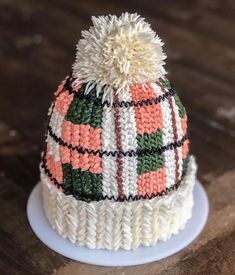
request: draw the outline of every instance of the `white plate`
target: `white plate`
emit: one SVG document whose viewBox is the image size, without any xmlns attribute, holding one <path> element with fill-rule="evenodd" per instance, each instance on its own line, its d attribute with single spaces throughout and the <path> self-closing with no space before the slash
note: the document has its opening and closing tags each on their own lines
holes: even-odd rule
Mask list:
<svg viewBox="0 0 235 275">
<path fill-rule="evenodd" d="M 64 256 L 65 256 L 74 260 L 90 264 L 105 266 L 127 266 L 143 264 L 160 260 L 173 254 L 181 250 L 192 242 L 197 237 L 204 227 L 207 220 L 209 208 L 208 201 L 206 193 L 201 184 L 197 180 L 194 190 L 194 204 L 192 217 L 186 225 L 185 229 L 165 242 L 160 241 L 153 247 L 140 247 L 133 251 L 117 250 L 119 251 L 114 252 L 106 250 L 94 250 L 84 247 L 78 247 L 74 245 L 68 240 L 63 238 L 55 231 L 51 227 L 44 213 L 42 202 L 42 187 L 40 183 L 37 184 L 32 191 L 29 197 L 27 207 L 27 216 L 32 229 L 39 239 L 46 245 L 53 250 Z"/>
</svg>

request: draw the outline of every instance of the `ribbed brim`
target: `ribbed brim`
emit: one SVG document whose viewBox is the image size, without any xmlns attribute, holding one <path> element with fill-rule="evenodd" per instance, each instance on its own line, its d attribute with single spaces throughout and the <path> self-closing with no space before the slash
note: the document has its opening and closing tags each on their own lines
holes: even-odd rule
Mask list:
<svg viewBox="0 0 235 275">
<path fill-rule="evenodd" d="M 95 202 L 86 202 L 77 200 L 72 196 L 66 195 L 55 187 L 41 169 L 41 179 L 43 186 L 43 196 L 45 213 L 51 225 L 62 237 L 67 238 L 73 243 L 79 246 L 86 246 L 92 249 L 100 249 L 117 250 L 121 248 L 128 250 L 135 249 L 140 245 L 147 246 L 154 246 L 158 240 L 165 241 L 185 227 L 186 223 L 191 216 L 193 204 L 193 187 L 195 183 L 195 176 L 197 168 L 194 157 L 192 155 L 189 159 L 187 173 L 181 183 L 180 187 L 176 190 L 172 190 L 169 194 L 162 197 L 156 197 L 150 200 L 145 200 L 118 202 L 107 200 Z"/>
</svg>

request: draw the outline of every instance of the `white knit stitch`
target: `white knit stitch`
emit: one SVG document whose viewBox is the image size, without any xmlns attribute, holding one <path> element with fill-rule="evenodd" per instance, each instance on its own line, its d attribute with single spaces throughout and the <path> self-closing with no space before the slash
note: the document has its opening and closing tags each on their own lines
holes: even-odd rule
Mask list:
<svg viewBox="0 0 235 275">
<path fill-rule="evenodd" d="M 52 131 L 57 137 L 61 137 L 61 129 L 62 131 L 61 127 L 64 117 L 57 111 L 55 107 L 54 107 L 51 117 L 49 124 L 49 125 L 52 129 Z"/>
<path fill-rule="evenodd" d="M 122 235 L 122 244 L 123 244 L 122 248 L 126 250 L 130 250 L 131 249 L 133 240 L 132 239 L 133 236 L 132 231 L 132 216 L 133 218 L 132 211 L 133 207 L 132 207 L 131 203 L 125 203 L 124 207 L 123 208 L 123 213 L 121 221 Z"/>
<path fill-rule="evenodd" d="M 55 214 L 54 219 L 55 217 L 55 222 L 56 228 L 59 234 L 63 236 L 61 237 L 68 237 L 68 224 L 67 219 L 69 211 L 69 206 L 67 202 L 68 198 L 69 197 L 66 197 L 64 198 L 62 191 L 56 198 L 57 201 Z"/>
<path fill-rule="evenodd" d="M 102 157 L 102 168 L 103 170 L 102 177 L 103 195 L 107 195 L 111 196 L 112 195 L 117 196 L 118 193 L 116 185 L 117 186 L 116 176 L 117 170 L 116 157 L 110 156 L 108 156 L 104 154 Z M 114 151 L 117 149 L 116 144 L 115 130 L 114 117 L 114 112 L 112 108 L 107 106 L 104 106 L 102 114 L 102 151 Z"/>
<path fill-rule="evenodd" d="M 91 248 L 92 249 L 96 248 L 96 234 L 97 218 L 96 207 L 94 204 L 88 203 L 86 208 L 87 210 L 87 230 L 86 243 L 87 247 Z"/>
<path fill-rule="evenodd" d="M 43 197 L 45 213 L 50 223 L 55 230 L 64 237 L 68 238 L 73 242 L 80 246 L 85 245 L 91 248 L 104 248 L 110 250 L 116 250 L 120 248 L 127 249 L 136 249 L 139 245 L 152 246 L 159 240 L 165 241 L 170 238 L 173 234 L 177 234 L 179 230 L 183 229 L 187 221 L 191 217 L 193 202 L 193 188 L 195 181 L 196 166 L 194 158 L 190 156 L 187 173 L 178 190 L 172 190 L 169 194 L 162 197 L 157 197 L 150 200 L 143 200 L 124 202 L 117 202 L 108 200 L 96 202 L 91 202 L 77 201 L 74 197 L 66 195 L 51 184 L 43 170 L 41 170 L 41 179 L 43 186 Z M 74 232 L 78 232 L 73 236 L 70 235 Z M 104 229 L 102 235 L 100 228 Z"/>
<path fill-rule="evenodd" d="M 136 123 L 134 107 L 124 108 L 126 107 L 119 107 L 120 121 L 121 139 L 122 149 L 124 152 L 132 150 L 137 151 L 137 138 L 136 140 L 137 134 Z M 122 164 L 123 162 L 122 171 L 122 181 L 124 193 L 127 196 L 131 195 L 135 195 L 138 193 L 137 188 L 137 157 L 122 156 Z M 119 101 L 131 101 L 132 99 L 129 87 L 124 93 L 119 95 Z"/>
<path fill-rule="evenodd" d="M 50 111 L 51 113 L 51 118 L 49 124 L 50 128 L 51 126 L 52 131 L 57 137 L 61 137 L 61 133 L 62 129 L 61 128 L 64 117 L 57 111 L 55 107 Z M 54 140 L 48 133 L 47 136 L 46 143 L 47 141 L 47 150 L 48 154 L 52 155 L 55 161 L 59 161 L 61 159 L 60 154 L 59 147 L 59 143 Z"/>
<path fill-rule="evenodd" d="M 123 211 L 125 208 L 125 203 L 121 203 L 123 204 L 116 204 L 114 208 L 113 207 L 114 215 L 114 223 L 115 225 L 113 229 L 112 249 L 113 250 L 115 251 L 119 249 L 120 247 L 120 243 L 122 243 L 123 235 L 122 225 L 123 219 L 123 215 L 124 215 Z"/>
<path fill-rule="evenodd" d="M 102 184 L 103 192 L 102 190 L 103 195 L 113 196 L 118 197 L 117 181 L 116 177 L 117 173 L 117 168 L 116 155 L 115 157 L 111 156 L 108 156 L 104 154 L 102 157 Z M 113 151 L 117 150 L 116 141 L 115 131 L 114 116 L 114 108 L 105 106 L 103 109 L 102 118 L 102 150 L 105 151 Z"/>
<path fill-rule="evenodd" d="M 77 206 L 78 210 L 78 227 L 76 228 L 77 232 L 77 239 L 76 244 L 79 245 L 85 245 L 85 241 L 87 236 L 86 237 L 87 220 L 87 216 L 86 207 L 82 201 L 78 201 Z"/>
<path fill-rule="evenodd" d="M 48 134 L 46 139 L 47 145 L 47 153 L 50 155 L 52 155 L 55 161 L 60 161 L 61 157 L 60 159 L 60 149 L 59 151 L 60 146 L 59 143 L 58 143 Z"/>
<path fill-rule="evenodd" d="M 46 175 L 42 176 L 41 180 L 44 184 L 43 185 L 43 195 L 44 205 L 44 209 L 51 225 L 54 229 L 53 223 L 53 219 L 52 221 L 53 214 L 52 212 L 55 207 L 51 204 L 56 201 L 51 197 L 52 192 L 50 184 L 47 177 L 45 176 Z"/>
<path fill-rule="evenodd" d="M 105 221 L 104 219 L 105 224 L 104 237 L 103 242 L 101 245 L 102 248 L 107 247 L 110 249 L 108 250 L 113 250 L 113 232 L 116 225 L 114 222 L 115 214 L 114 208 L 115 206 L 111 203 L 105 203 L 104 201 L 105 205 Z M 119 242 L 118 247 L 120 247 L 120 243 Z"/>
<path fill-rule="evenodd" d="M 77 204 L 75 200 L 71 200 L 69 199 L 67 200 L 69 212 L 67 218 L 68 216 L 68 222 L 67 220 L 68 225 L 67 227 L 68 233 L 68 237 L 70 241 L 74 244 L 76 243 L 77 237 L 77 232 L 76 228 L 78 227 L 78 215 L 79 209 L 77 208 Z"/>
<path fill-rule="evenodd" d="M 105 203 L 103 202 L 99 204 L 97 208 L 97 229 L 96 236 L 97 244 L 96 244 L 98 249 L 101 248 L 102 248 L 103 244 L 105 228 L 106 227 L 105 222 Z"/>
<path fill-rule="evenodd" d="M 159 200 L 158 202 L 153 205 L 153 211 L 151 227 L 152 240 L 154 243 L 154 241 L 159 235 L 161 231 L 159 229 L 159 217 L 161 214 L 161 212 L 159 210 L 159 206 L 161 205 L 161 201 Z"/>
<path fill-rule="evenodd" d="M 135 249 L 141 244 L 142 240 L 142 227 L 141 223 L 142 219 L 142 204 L 141 202 L 137 204 L 136 205 L 134 209 L 133 207 L 132 220 L 132 230 L 133 234 L 132 239 L 132 249 Z"/>
<path fill-rule="evenodd" d="M 163 142 L 163 146 L 167 146 L 169 144 L 174 142 L 174 136 L 172 124 L 171 112 L 168 100 L 160 101 L 160 105 L 162 110 L 163 122 L 163 126 L 161 130 L 163 135 L 162 134 Z M 164 164 L 166 171 L 166 187 L 169 187 L 175 184 L 175 155 L 174 150 L 167 150 L 163 152 L 164 160 Z M 156 96 L 163 95 L 164 93 L 159 85 L 155 83 L 151 83 L 152 87 L 153 87 L 156 94 Z"/>
</svg>

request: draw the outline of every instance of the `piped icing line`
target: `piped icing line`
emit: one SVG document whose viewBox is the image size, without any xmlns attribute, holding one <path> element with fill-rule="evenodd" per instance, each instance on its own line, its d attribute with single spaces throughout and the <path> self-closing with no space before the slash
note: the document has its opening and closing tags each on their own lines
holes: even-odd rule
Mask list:
<svg viewBox="0 0 235 275">
<path fill-rule="evenodd" d="M 117 158 L 116 154 L 102 154 L 102 152 L 108 152 L 112 151 L 116 152 L 117 150 L 115 132 L 114 111 L 115 110 L 104 105 L 102 116 L 102 130 L 101 137 L 102 151 L 89 152 L 102 157 L 102 185 L 103 191 L 102 189 L 103 196 L 107 195 L 108 196 L 118 197 L 117 179 L 116 174 L 117 176 Z"/>
<path fill-rule="evenodd" d="M 179 104 L 181 105 L 182 104 L 180 100 L 177 95 L 177 98 L 173 97 L 172 96 L 172 100 L 174 111 L 176 123 L 177 138 L 181 138 L 184 134 L 185 129 L 182 128 L 182 120 L 183 118 L 181 118 L 182 114 L 182 110 L 180 110 L 179 105 Z M 181 177 L 183 166 L 183 154 L 185 159 L 186 155 L 187 157 L 188 149 L 188 142 L 185 142 L 184 146 L 180 147 L 182 148 L 177 148 L 178 158 L 178 168 L 179 178 Z M 184 114 L 184 118 L 186 116 L 186 114 Z M 182 108 L 184 108 L 183 105 Z M 184 152 L 183 150 L 184 148 Z"/>
<path fill-rule="evenodd" d="M 114 110 L 114 120 L 116 139 L 117 149 L 120 150 L 122 150 L 121 131 L 120 120 L 120 116 L 119 107 L 116 107 Z M 123 183 L 122 175 L 123 169 L 123 161 L 121 156 L 117 156 L 117 173 L 116 178 L 117 176 L 118 193 L 120 197 L 122 197 L 126 194 L 124 194 Z M 117 102 L 118 102 L 118 94 L 115 93 L 114 97 L 114 101 Z"/>
<path fill-rule="evenodd" d="M 171 97 L 167 100 L 169 101 L 169 105 L 171 110 L 171 117 L 173 132 L 174 137 L 174 141 L 176 141 L 178 138 L 177 128 L 176 124 L 176 120 L 174 108 L 173 102 Z M 175 157 L 175 181 L 177 182 L 179 179 L 179 167 L 180 169 L 179 162 L 179 154 L 177 148 L 174 149 Z"/>
</svg>

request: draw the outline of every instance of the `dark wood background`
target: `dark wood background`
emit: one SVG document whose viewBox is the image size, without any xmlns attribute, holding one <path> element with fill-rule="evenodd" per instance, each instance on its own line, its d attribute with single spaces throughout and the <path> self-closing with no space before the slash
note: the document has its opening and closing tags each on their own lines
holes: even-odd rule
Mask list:
<svg viewBox="0 0 235 275">
<path fill-rule="evenodd" d="M 235 274 L 235 107 L 235 4 L 233 0 L 220 1 L 216 0 L 186 1 L 140 1 L 136 0 L 102 1 L 88 0 L 84 1 L 65 1 L 1 0 L 0 5 L 0 160 L 0 274 L 108 274 L 205 274 Z M 80 36 L 80 30 L 89 28 L 91 15 L 118 14 L 124 11 L 136 11 L 146 18 L 166 44 L 164 49 L 168 56 L 167 65 L 170 79 L 188 110 L 190 124 L 191 150 L 196 155 L 199 166 L 199 178 L 203 183 L 210 199 L 210 213 L 207 225 L 201 236 L 188 247 L 179 253 L 162 261 L 142 266 L 126 268 L 112 268 L 98 267 L 74 262 L 61 256 L 49 249 L 36 238 L 29 226 L 26 216 L 26 204 L 29 193 L 39 179 L 38 169 L 41 151 L 44 145 L 44 136 L 47 111 L 58 83 L 69 73 L 75 56 L 75 46 Z"/>
</svg>

